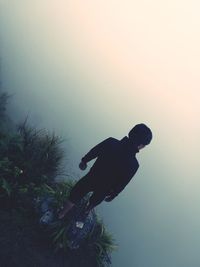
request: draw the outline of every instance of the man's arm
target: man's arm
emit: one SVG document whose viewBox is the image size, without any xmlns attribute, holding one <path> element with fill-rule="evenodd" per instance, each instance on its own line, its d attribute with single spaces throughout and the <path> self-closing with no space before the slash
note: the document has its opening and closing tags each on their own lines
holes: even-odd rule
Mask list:
<svg viewBox="0 0 200 267">
<path fill-rule="evenodd" d="M 111 137 L 110 137 L 106 139 L 94 147 L 82 158 L 82 162 L 86 163 L 99 156 L 110 143 L 111 143 L 113 138 Z"/>
</svg>

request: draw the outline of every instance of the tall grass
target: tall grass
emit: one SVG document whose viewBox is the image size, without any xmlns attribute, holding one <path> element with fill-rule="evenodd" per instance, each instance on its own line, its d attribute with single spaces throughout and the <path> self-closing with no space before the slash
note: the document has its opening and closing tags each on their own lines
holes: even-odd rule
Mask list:
<svg viewBox="0 0 200 267">
<path fill-rule="evenodd" d="M 37 202 L 39 206 L 41 200 L 50 197 L 54 200 L 51 204 L 52 210 L 56 213 L 64 204 L 69 195 L 71 189 L 76 182 L 68 179 L 64 182 L 55 183 L 55 178 L 64 175 L 64 152 L 61 145 L 64 140 L 54 133 L 50 133 L 43 129 L 39 130 L 29 125 L 26 119 L 21 123 L 16 126 L 16 131 L 12 132 L 3 130 L 2 122 L 6 115 L 6 106 L 9 96 L 3 92 L 0 96 L 0 206 L 6 208 L 24 210 L 31 218 L 37 216 Z M 103 267 L 110 266 L 110 254 L 116 247 L 112 235 L 106 230 L 105 226 L 101 220 L 97 219 L 92 232 L 90 232 L 78 250 L 79 255 L 87 260 L 92 259 L 94 263 L 94 267 Z M 70 222 L 69 218 L 61 220 L 55 220 L 48 229 L 50 240 L 55 250 L 64 249 L 70 251 L 67 234 L 68 227 Z"/>
<path fill-rule="evenodd" d="M 48 133 L 45 129 L 40 130 L 36 130 L 35 128 L 29 126 L 26 120 L 17 126 L 20 140 L 21 138 L 22 150 L 19 157 L 18 154 L 18 162 L 24 171 L 24 175 L 29 178 L 29 180 L 39 183 L 44 181 L 48 182 L 54 180 L 55 177 L 64 173 L 64 169 L 62 165 L 63 161 L 64 153 L 60 144 L 64 141 L 54 133 Z"/>
</svg>

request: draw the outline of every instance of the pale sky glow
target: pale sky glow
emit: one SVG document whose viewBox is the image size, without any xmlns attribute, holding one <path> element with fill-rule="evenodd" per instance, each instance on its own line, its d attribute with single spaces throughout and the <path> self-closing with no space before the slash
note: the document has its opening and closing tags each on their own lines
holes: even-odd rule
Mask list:
<svg viewBox="0 0 200 267">
<path fill-rule="evenodd" d="M 200 107 L 199 103 L 200 95 L 200 3 L 196 0 L 170 0 L 166 1 L 154 0 L 135 1 L 131 0 L 68 0 L 2 0 L 0 4 L 0 56 L 2 64 L 2 82 L 7 90 L 14 93 L 13 103 L 16 119 L 30 112 L 33 121 L 41 127 L 47 127 L 67 136 L 71 147 L 71 172 L 79 177 L 83 174 L 76 168 L 79 160 L 92 146 L 109 136 L 120 138 L 127 134 L 135 122 L 144 122 L 152 128 L 154 136 L 152 144 L 137 155 L 142 166 L 134 180 L 117 199 L 108 205 L 104 204 L 98 209 L 119 243 L 119 250 L 114 256 L 113 267 L 121 267 L 126 263 L 126 267 L 200 267 L 199 251 L 200 247 L 200 208 L 199 154 L 200 144 Z"/>
</svg>

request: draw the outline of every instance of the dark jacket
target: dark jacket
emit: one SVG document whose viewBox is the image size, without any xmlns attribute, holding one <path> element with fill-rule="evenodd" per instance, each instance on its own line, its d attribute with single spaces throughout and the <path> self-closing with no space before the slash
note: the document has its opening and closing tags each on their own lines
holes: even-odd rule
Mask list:
<svg viewBox="0 0 200 267">
<path fill-rule="evenodd" d="M 82 159 L 86 163 L 93 159 L 97 158 L 94 164 L 90 170 L 88 174 L 91 178 L 91 180 L 96 187 L 100 190 L 104 190 L 108 192 L 112 191 L 113 198 L 121 192 L 129 182 L 135 174 L 139 167 L 139 164 L 136 158 L 136 153 L 139 152 L 138 148 L 133 144 L 130 141 L 128 137 L 124 137 L 121 141 L 114 138 L 110 137 L 97 145 L 88 152 Z"/>
</svg>

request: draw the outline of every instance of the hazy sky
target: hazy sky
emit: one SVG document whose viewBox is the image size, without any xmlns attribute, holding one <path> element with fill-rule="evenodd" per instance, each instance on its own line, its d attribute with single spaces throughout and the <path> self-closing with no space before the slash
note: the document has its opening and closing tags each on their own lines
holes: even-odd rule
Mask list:
<svg viewBox="0 0 200 267">
<path fill-rule="evenodd" d="M 71 0 L 0 0 L 0 51 L 2 79 L 4 88 L 14 95 L 10 106 L 17 120 L 24 117 L 28 113 L 32 122 L 41 127 L 52 129 L 67 139 L 66 145 L 69 150 L 70 174 L 74 177 L 79 177 L 83 174 L 76 168 L 80 158 L 94 145 L 109 136 L 121 138 L 126 135 L 134 124 L 144 122 L 152 128 L 154 138 L 151 145 L 139 153 L 140 168 L 134 179 L 113 203 L 103 203 L 98 210 L 119 244 L 119 249 L 113 256 L 113 267 L 144 267 L 200 267 L 199 251 L 200 247 L 200 190 L 199 171 L 200 127 L 199 123 L 200 109 L 199 101 L 200 95 L 200 15 L 199 17 L 200 5 L 196 0 L 141 1 L 127 0 L 87 0 L 81 1 Z"/>
</svg>

